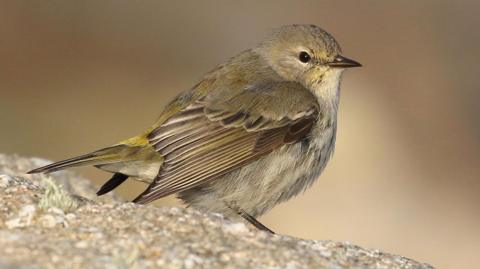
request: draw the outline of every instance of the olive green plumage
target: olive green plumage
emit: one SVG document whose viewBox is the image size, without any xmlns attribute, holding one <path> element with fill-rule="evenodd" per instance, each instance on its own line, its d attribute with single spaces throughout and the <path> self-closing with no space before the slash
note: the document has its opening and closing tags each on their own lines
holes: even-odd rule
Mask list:
<svg viewBox="0 0 480 269">
<path fill-rule="evenodd" d="M 331 35 L 313 25 L 293 25 L 280 28 L 256 47 L 243 52 L 206 74 L 203 79 L 190 90 L 183 93 L 168 104 L 154 125 L 142 134 L 110 147 L 33 170 L 29 173 L 51 172 L 79 165 L 92 165 L 115 174 L 99 191 L 99 195 L 110 191 L 130 177 L 149 183 L 149 187 L 133 201 L 139 203 L 146 203 L 176 192 L 187 204 L 209 211 L 219 212 L 231 217 L 239 215 L 261 229 L 269 230 L 253 218 L 264 213 L 278 203 L 286 200 L 309 187 L 324 168 L 334 149 L 340 79 L 344 68 L 359 66 L 359 64 L 342 56 L 338 45 Z"/>
</svg>

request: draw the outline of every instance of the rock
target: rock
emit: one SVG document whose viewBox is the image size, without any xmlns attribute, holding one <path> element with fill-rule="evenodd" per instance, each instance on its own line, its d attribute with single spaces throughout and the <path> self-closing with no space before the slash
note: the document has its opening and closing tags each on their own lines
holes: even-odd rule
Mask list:
<svg viewBox="0 0 480 269">
<path fill-rule="evenodd" d="M 6 221 L 5 222 L 6 227 L 10 229 L 22 227 L 27 227 L 31 225 L 33 221 L 33 217 L 35 216 L 37 209 L 35 205 L 29 204 L 21 207 L 18 212 L 18 215 L 15 217 Z"/>
<path fill-rule="evenodd" d="M 407 258 L 340 242 L 304 240 L 286 236 L 268 234 L 243 223 L 234 223 L 217 214 L 208 214 L 189 209 L 135 205 L 131 203 L 121 203 L 113 196 L 103 201 L 94 200 L 95 188 L 86 180 L 67 172 L 48 176 L 57 185 L 45 184 L 40 176 L 28 176 L 21 173 L 39 165 L 39 160 L 0 155 L 0 184 L 0 268 L 293 268 L 413 268 L 434 268 L 427 264 L 416 262 Z M 74 199 L 76 205 L 65 210 L 50 203 L 40 204 L 46 193 L 57 190 L 58 200 Z M 68 178 L 73 178 L 81 187 L 69 185 Z M 88 197 L 76 200 L 77 195 Z M 60 182 L 64 189 L 58 187 Z"/>
</svg>

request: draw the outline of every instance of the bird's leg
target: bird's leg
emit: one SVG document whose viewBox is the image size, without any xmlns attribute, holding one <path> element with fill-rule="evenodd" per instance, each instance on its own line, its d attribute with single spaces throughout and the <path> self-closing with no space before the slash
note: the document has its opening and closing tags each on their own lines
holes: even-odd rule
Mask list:
<svg viewBox="0 0 480 269">
<path fill-rule="evenodd" d="M 275 234 L 275 232 L 274 232 L 256 219 L 252 216 L 246 212 L 242 209 L 237 207 L 232 207 L 229 205 L 227 205 L 228 207 L 234 211 L 243 218 L 249 222 L 258 229 L 261 230 L 271 233 L 271 234 Z"/>
<path fill-rule="evenodd" d="M 248 221 L 257 228 L 264 231 L 268 232 L 272 234 L 275 234 L 275 232 L 274 232 L 263 224 L 254 218 L 254 217 L 243 211 L 243 212 L 238 213 L 239 215 Z"/>
</svg>

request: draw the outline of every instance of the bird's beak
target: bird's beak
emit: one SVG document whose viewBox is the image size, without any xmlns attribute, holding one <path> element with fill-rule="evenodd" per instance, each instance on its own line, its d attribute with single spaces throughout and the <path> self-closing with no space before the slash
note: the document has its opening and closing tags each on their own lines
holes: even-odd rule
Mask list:
<svg viewBox="0 0 480 269">
<path fill-rule="evenodd" d="M 332 62 L 327 63 L 327 65 L 336 68 L 345 68 L 360 67 L 362 66 L 359 62 L 352 60 L 340 55 L 337 55 Z"/>
</svg>

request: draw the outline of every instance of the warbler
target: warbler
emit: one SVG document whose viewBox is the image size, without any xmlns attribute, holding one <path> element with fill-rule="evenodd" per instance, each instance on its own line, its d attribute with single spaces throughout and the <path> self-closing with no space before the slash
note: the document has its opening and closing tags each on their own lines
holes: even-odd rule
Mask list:
<svg viewBox="0 0 480 269">
<path fill-rule="evenodd" d="M 127 179 L 132 178 L 148 183 L 149 187 L 132 202 L 145 204 L 174 193 L 188 205 L 203 210 L 221 213 L 230 218 L 240 216 L 260 229 L 274 233 L 255 219 L 279 203 L 289 199 L 310 187 L 324 169 L 334 150 L 336 134 L 340 84 L 343 72 L 346 68 L 362 66 L 357 62 L 342 56 L 340 46 L 331 34 L 314 25 L 288 25 L 277 29 L 255 47 L 242 52 L 207 73 L 200 82 L 187 91 L 180 94 L 166 106 L 157 121 L 143 133 L 114 145 L 83 155 L 35 169 L 27 173 L 51 172 L 75 166 L 91 165 L 114 174 L 96 193 L 102 195 L 114 189 Z"/>
</svg>

